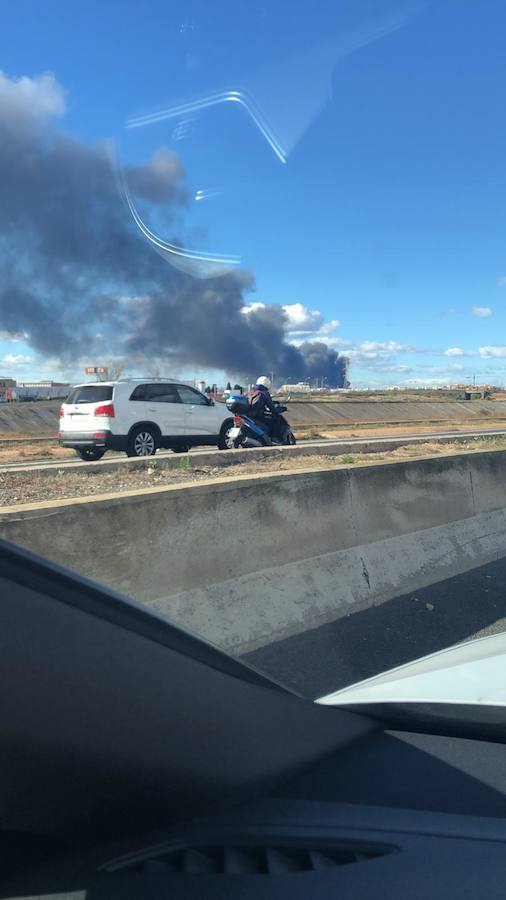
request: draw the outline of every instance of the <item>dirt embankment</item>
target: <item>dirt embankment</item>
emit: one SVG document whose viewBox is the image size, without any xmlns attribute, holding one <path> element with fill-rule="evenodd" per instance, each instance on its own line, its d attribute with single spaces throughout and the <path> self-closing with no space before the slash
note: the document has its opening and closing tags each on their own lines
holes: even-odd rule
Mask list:
<svg viewBox="0 0 506 900">
<path fill-rule="evenodd" d="M 469 425 L 488 425 L 495 421 L 506 421 L 506 401 L 384 401 L 362 401 L 335 402 L 327 401 L 306 402 L 296 401 L 287 403 L 289 421 L 295 426 L 312 426 L 323 427 L 327 425 L 338 426 L 343 428 L 372 426 L 432 425 L 436 426 Z"/>
<path fill-rule="evenodd" d="M 346 401 L 321 400 L 315 401 L 292 401 L 288 403 L 287 417 L 296 429 L 332 427 L 338 429 L 360 429 L 371 426 L 377 427 L 418 426 L 490 425 L 506 421 L 506 400 L 488 401 L 424 401 L 395 400 L 381 401 L 364 400 Z M 50 437 L 58 431 L 60 401 L 41 401 L 24 403 L 0 404 L 0 438 L 27 436 Z"/>
<path fill-rule="evenodd" d="M 11 436 L 52 436 L 58 431 L 59 411 L 62 400 L 52 400 L 50 401 L 16 402 L 0 404 L 0 435 Z"/>
</svg>

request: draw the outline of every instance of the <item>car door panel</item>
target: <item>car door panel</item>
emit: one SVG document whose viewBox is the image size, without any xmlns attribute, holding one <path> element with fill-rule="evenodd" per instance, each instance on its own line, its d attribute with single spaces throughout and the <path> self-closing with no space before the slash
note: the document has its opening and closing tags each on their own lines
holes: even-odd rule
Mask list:
<svg viewBox="0 0 506 900">
<path fill-rule="evenodd" d="M 159 427 L 163 437 L 182 437 L 185 432 L 185 416 L 176 386 L 171 384 L 158 382 L 147 385 L 147 392 L 145 407 L 147 420 L 152 421 Z"/>
<path fill-rule="evenodd" d="M 135 424 L 147 420 L 147 409 L 146 396 L 147 384 L 142 384 L 135 387 L 128 398 L 128 402 L 124 404 L 119 404 L 119 407 L 123 406 L 125 411 L 121 416 L 119 433 L 127 435 Z"/>
<path fill-rule="evenodd" d="M 218 423 L 218 419 L 215 406 L 209 403 L 206 397 L 191 387 L 184 385 L 178 385 L 178 392 L 184 411 L 185 434 L 190 437 L 217 435 L 219 431 Z"/>
</svg>

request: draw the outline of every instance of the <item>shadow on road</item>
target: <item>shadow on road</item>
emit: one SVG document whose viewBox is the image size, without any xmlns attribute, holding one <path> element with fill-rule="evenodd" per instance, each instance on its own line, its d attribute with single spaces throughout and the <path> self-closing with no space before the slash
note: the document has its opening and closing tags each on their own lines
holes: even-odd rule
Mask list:
<svg viewBox="0 0 506 900">
<path fill-rule="evenodd" d="M 245 661 L 308 696 L 316 697 L 430 653 L 485 633 L 495 633 L 506 630 L 506 557 L 495 562 L 414 592 L 400 596 L 377 606 L 348 615 L 334 622 L 270 645 L 245 655 Z"/>
</svg>

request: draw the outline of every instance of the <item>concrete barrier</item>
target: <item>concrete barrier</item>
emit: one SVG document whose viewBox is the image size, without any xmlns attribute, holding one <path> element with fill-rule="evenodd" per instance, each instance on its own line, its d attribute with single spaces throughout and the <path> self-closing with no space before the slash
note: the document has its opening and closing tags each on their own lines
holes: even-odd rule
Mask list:
<svg viewBox="0 0 506 900">
<path fill-rule="evenodd" d="M 241 653 L 319 625 L 506 555 L 506 451 L 491 451 L 357 468 L 317 470 L 239 478 L 92 498 L 19 507 L 0 511 L 0 534 L 143 601 L 222 647 Z"/>
</svg>

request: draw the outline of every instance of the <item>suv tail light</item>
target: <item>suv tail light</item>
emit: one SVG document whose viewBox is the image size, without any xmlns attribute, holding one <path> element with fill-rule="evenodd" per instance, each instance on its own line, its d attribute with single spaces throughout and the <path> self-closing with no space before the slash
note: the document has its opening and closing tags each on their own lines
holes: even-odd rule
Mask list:
<svg viewBox="0 0 506 900">
<path fill-rule="evenodd" d="M 65 414 L 64 406 L 63 405 L 60 407 L 59 414 L 59 418 L 63 418 Z"/>
<path fill-rule="evenodd" d="M 100 405 L 95 408 L 95 417 L 102 416 L 111 417 L 115 417 L 115 412 L 113 403 L 107 403 L 109 404 Z"/>
</svg>

